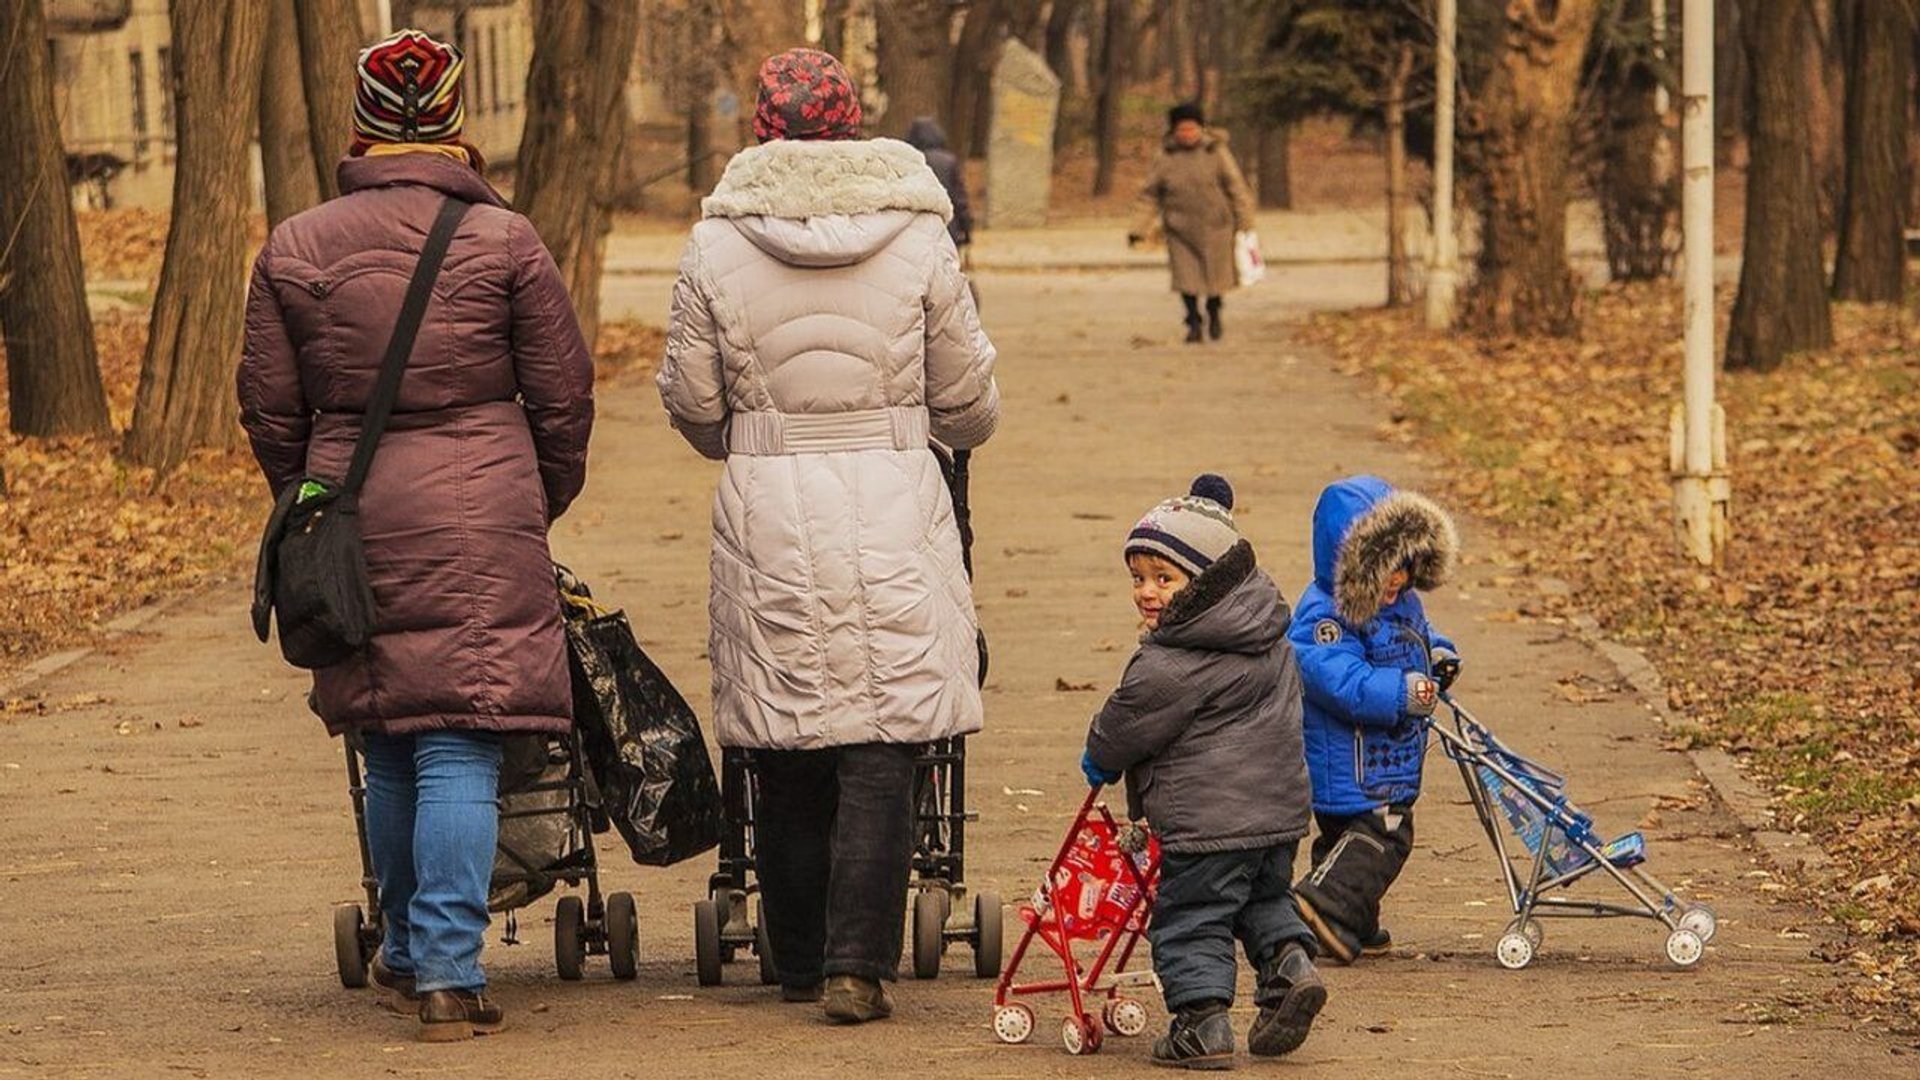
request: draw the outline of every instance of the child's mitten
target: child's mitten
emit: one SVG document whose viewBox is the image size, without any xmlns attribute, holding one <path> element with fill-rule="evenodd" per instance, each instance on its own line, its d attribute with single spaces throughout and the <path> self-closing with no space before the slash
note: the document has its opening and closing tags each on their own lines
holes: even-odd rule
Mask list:
<svg viewBox="0 0 1920 1080">
<path fill-rule="evenodd" d="M 1083 753 L 1081 768 L 1090 787 L 1097 788 L 1118 782 L 1122 777 L 1121 773 L 1106 770 L 1095 764 L 1089 751 Z"/>
<path fill-rule="evenodd" d="M 1440 691 L 1444 692 L 1450 689 L 1459 676 L 1462 668 L 1462 660 L 1454 651 L 1443 646 L 1435 646 L 1432 651 L 1432 673 Z"/>
<path fill-rule="evenodd" d="M 1406 676 L 1405 695 L 1405 711 L 1410 714 L 1421 716 L 1431 716 L 1437 705 L 1440 686 L 1431 678 L 1419 672 L 1408 672 Z"/>
</svg>

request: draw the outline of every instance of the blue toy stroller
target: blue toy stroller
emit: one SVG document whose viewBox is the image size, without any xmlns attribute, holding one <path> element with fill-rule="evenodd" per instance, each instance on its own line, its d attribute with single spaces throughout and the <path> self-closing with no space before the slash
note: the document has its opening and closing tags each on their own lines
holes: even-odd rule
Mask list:
<svg viewBox="0 0 1920 1080">
<path fill-rule="evenodd" d="M 1438 716 L 1428 721 L 1444 752 L 1459 768 L 1474 809 L 1501 863 L 1514 915 L 1495 947 L 1500 965 L 1514 971 L 1526 967 L 1539 951 L 1543 938 L 1543 917 L 1638 917 L 1657 921 L 1668 929 L 1665 954 L 1677 967 L 1691 967 L 1700 961 L 1717 928 L 1715 914 L 1705 904 L 1684 902 L 1645 870 L 1646 844 L 1641 832 L 1630 832 L 1608 842 L 1595 830 L 1592 818 L 1568 800 L 1563 777 L 1510 749 L 1456 700 L 1442 695 L 1452 715 L 1450 724 Z M 1553 894 L 1598 872 L 1612 878 L 1634 899 L 1632 904 L 1598 902 Z M 1508 829 L 1518 838 L 1521 851 L 1515 851 Z"/>
</svg>

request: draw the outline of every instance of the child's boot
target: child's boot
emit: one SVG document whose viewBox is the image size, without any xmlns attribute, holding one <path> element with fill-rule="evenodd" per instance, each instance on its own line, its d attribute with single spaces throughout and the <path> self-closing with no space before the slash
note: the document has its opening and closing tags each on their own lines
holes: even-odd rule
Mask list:
<svg viewBox="0 0 1920 1080">
<path fill-rule="evenodd" d="M 1291 1053 L 1305 1042 L 1314 1020 L 1326 1003 L 1327 991 L 1305 948 L 1298 941 L 1286 943 L 1260 970 L 1257 1000 L 1260 1008 L 1248 1034 L 1249 1052 L 1262 1056 L 1280 1056 Z"/>
<path fill-rule="evenodd" d="M 1234 1036 L 1226 1002 L 1212 1001 L 1180 1009 L 1172 1020 L 1168 1034 L 1156 1040 L 1152 1048 L 1151 1059 L 1153 1064 L 1166 1067 L 1206 1070 L 1225 1070 L 1233 1068 Z"/>
<path fill-rule="evenodd" d="M 1377 926 L 1372 934 L 1363 938 L 1360 943 L 1360 956 L 1365 957 L 1377 957 L 1389 955 L 1392 947 L 1392 936 L 1386 928 Z"/>
<path fill-rule="evenodd" d="M 1344 925 L 1336 914 L 1338 908 L 1308 882 L 1300 882 L 1294 891 L 1296 906 L 1302 919 L 1314 933 L 1323 955 L 1342 965 L 1351 964 L 1361 954 L 1361 942 L 1358 935 Z"/>
</svg>

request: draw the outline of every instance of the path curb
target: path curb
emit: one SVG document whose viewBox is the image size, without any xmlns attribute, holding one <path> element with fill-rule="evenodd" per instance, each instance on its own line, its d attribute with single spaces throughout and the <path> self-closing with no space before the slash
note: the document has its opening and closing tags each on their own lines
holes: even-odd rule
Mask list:
<svg viewBox="0 0 1920 1080">
<path fill-rule="evenodd" d="M 10 679 L 0 682 L 0 703 L 14 698 L 35 684 L 96 654 L 106 645 L 132 634 L 156 619 L 177 609 L 232 579 L 221 573 L 178 593 L 159 599 L 119 615 L 103 624 L 100 636 L 92 644 L 53 652 L 25 665 Z"/>
<path fill-rule="evenodd" d="M 1778 829 L 1771 796 L 1747 775 L 1733 756 L 1719 747 L 1699 747 L 1683 751 L 1719 801 L 1751 836 L 1759 849 L 1776 870 L 1792 873 L 1825 871 L 1831 864 L 1831 857 L 1808 836 Z M 1638 695 L 1657 723 L 1668 728 L 1670 708 L 1663 677 L 1642 651 L 1607 637 L 1599 622 L 1590 614 L 1576 611 L 1569 620 L 1577 636 L 1605 658 L 1618 674 Z M 1559 578 L 1543 577 L 1538 580 L 1542 591 L 1569 596 L 1572 588 Z"/>
</svg>

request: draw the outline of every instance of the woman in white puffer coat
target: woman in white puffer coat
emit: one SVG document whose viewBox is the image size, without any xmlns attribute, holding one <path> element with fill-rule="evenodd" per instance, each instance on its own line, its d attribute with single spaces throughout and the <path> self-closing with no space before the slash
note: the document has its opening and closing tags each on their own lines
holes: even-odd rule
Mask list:
<svg viewBox="0 0 1920 1080">
<path fill-rule="evenodd" d="M 764 64 L 754 130 L 763 143 L 734 157 L 690 236 L 675 288 L 665 361 L 657 382 L 674 426 L 705 456 L 726 461 L 713 508 L 710 650 L 717 732 L 722 746 L 755 750 L 760 785 L 755 848 L 775 966 L 787 1000 L 821 1000 L 830 1018 L 852 1023 L 887 1016 L 900 953 L 911 852 L 913 759 L 925 742 L 981 729 L 975 617 L 951 500 L 929 441 L 971 449 L 994 433 L 999 411 L 992 346 L 982 330 L 947 229 L 949 198 L 917 149 L 895 140 L 859 140 L 859 102 L 844 69 L 826 53 L 795 49 Z"/>
</svg>

